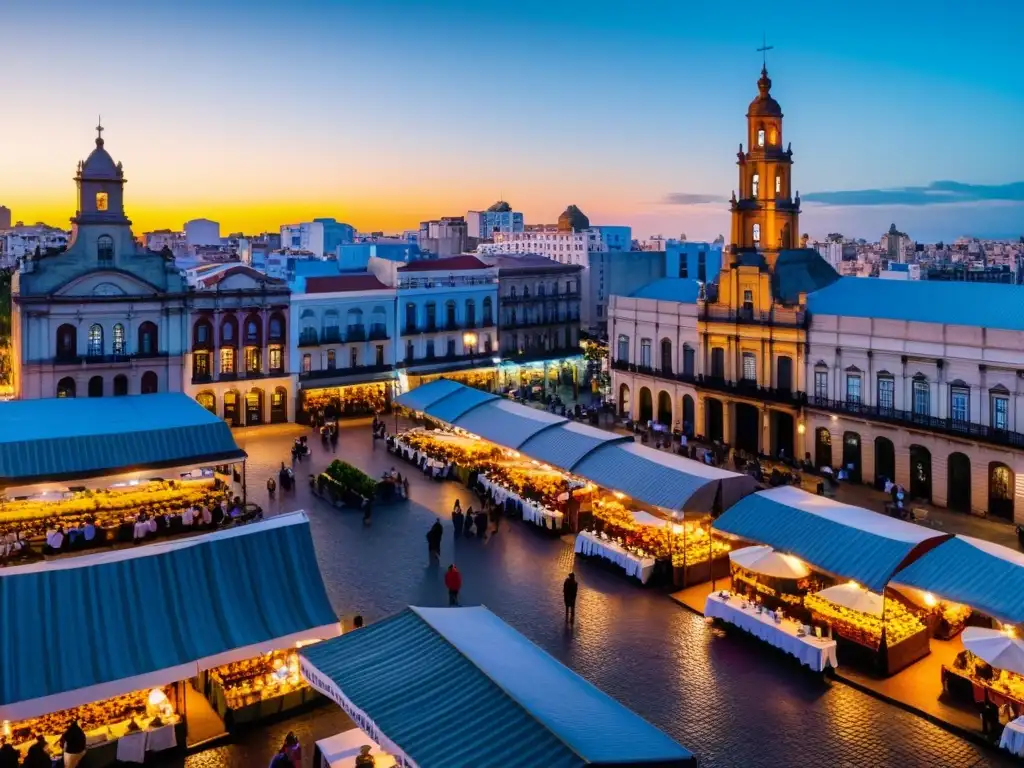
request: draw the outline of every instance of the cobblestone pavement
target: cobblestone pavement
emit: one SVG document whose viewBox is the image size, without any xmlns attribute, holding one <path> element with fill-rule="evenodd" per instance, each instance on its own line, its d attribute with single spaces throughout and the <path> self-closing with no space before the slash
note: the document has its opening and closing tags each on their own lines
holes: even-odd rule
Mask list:
<svg viewBox="0 0 1024 768">
<path fill-rule="evenodd" d="M 416 474 L 412 479 L 412 501 L 375 510 L 372 527 L 365 528 L 358 513 L 333 508 L 310 496 L 302 479 L 331 460 L 316 440 L 313 457 L 296 468 L 300 488 L 293 494 L 266 504 L 265 480 L 280 464 L 300 428 L 288 426 L 239 432 L 239 443 L 249 452 L 248 475 L 252 498 L 272 512 L 307 509 L 313 530 L 319 563 L 334 607 L 348 625 L 358 612 L 370 623 L 410 605 L 446 605 L 441 569 L 428 566 L 425 533 L 437 513 L 445 524 L 441 567 L 455 559 L 464 573 L 463 603 L 485 605 L 567 665 L 663 729 L 699 755 L 703 766 L 953 766 L 1010 765 L 1003 756 L 954 736 L 924 720 L 839 683 L 826 683 L 785 657 L 739 633 L 714 633 L 701 619 L 654 590 L 648 590 L 588 561 L 574 564 L 571 546 L 523 523 L 504 523 L 499 533 L 487 541 L 453 541 L 447 513 L 456 497 L 471 502 L 469 491 L 454 483 L 433 483 Z M 237 738 L 235 743 L 189 757 L 182 763 L 188 768 L 249 768 L 266 765 L 284 733 L 292 728 L 301 736 L 309 765 L 313 740 L 345 728 L 345 718 L 331 705 Z M 397 461 L 379 445 L 374 451 L 364 423 L 344 428 L 337 455 L 376 475 Z M 565 574 L 574 567 L 581 583 L 576 629 L 567 629 L 563 622 L 560 587 Z"/>
</svg>

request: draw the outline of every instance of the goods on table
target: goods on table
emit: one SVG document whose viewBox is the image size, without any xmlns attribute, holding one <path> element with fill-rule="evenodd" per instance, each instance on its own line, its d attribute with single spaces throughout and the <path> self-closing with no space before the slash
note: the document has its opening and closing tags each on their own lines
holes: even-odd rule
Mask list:
<svg viewBox="0 0 1024 768">
<path fill-rule="evenodd" d="M 831 624 L 840 635 L 866 646 L 877 648 L 881 642 L 883 627 L 883 618 L 844 607 L 813 594 L 804 597 L 804 606 L 822 619 Z M 884 628 L 887 644 L 891 647 L 924 630 L 925 626 L 920 619 L 895 600 L 887 600 L 885 610 Z"/>
<path fill-rule="evenodd" d="M 673 565 L 677 567 L 690 566 L 706 562 L 712 557 L 717 559 L 726 556 L 731 546 L 718 538 L 709 543 L 708 533 L 698 522 L 688 522 L 659 526 L 638 521 L 634 514 L 612 496 L 595 499 L 593 503 L 593 515 L 610 537 L 623 539 L 627 546 L 635 547 L 655 559 L 672 558 Z"/>
<path fill-rule="evenodd" d="M 68 527 L 90 517 L 99 528 L 115 527 L 128 518 L 133 519 L 141 509 L 153 516 L 178 513 L 190 506 L 210 505 L 220 500 L 214 493 L 214 479 L 198 481 L 155 481 L 133 486 L 94 491 L 78 491 L 53 500 L 31 499 L 4 501 L 0 506 L 0 526 L 17 530 L 26 539 L 44 535 L 51 523 Z"/>
<path fill-rule="evenodd" d="M 303 396 L 303 409 L 308 413 L 323 410 L 326 417 L 369 415 L 386 411 L 389 405 L 388 400 L 389 383 L 373 383 L 340 387 L 305 390 Z M 339 375 L 343 375 L 344 371 L 339 369 Z"/>
<path fill-rule="evenodd" d="M 48 741 L 54 741 L 64 733 L 74 720 L 78 721 L 81 728 L 87 732 L 127 723 L 127 729 L 132 731 L 151 726 L 167 725 L 177 720 L 169 697 L 170 689 L 157 689 L 140 691 L 22 721 L 15 722 L 10 725 L 10 738 L 13 743 L 26 742 L 38 735 L 45 735 Z M 151 723 L 154 718 L 159 718 L 155 724 Z"/>
<path fill-rule="evenodd" d="M 271 699 L 307 687 L 300 674 L 297 652 L 284 650 L 272 652 L 252 659 L 233 663 L 211 670 L 210 679 L 222 687 L 228 707 L 232 709 L 239 709 L 266 699 Z"/>
<path fill-rule="evenodd" d="M 976 684 L 992 690 L 1018 702 L 1024 702 L 1024 676 L 1007 670 L 994 668 L 971 652 L 966 649 L 957 654 L 952 667 L 957 673 L 966 677 Z"/>
<path fill-rule="evenodd" d="M 569 487 L 567 478 L 561 473 L 555 470 L 545 470 L 520 463 L 504 462 L 492 462 L 487 468 L 487 475 L 490 480 L 502 486 L 523 498 L 538 502 L 552 509 L 557 508 L 559 496 L 567 491 Z"/>
<path fill-rule="evenodd" d="M 412 430 L 400 435 L 399 439 L 408 446 L 410 452 L 416 451 L 433 459 L 466 467 L 474 467 L 485 461 L 499 459 L 502 455 L 501 449 L 487 442 L 442 431 Z"/>
</svg>

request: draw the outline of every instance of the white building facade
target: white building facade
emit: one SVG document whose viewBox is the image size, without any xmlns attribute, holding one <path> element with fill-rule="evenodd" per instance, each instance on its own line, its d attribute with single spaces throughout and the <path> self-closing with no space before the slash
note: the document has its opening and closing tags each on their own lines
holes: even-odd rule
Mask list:
<svg viewBox="0 0 1024 768">
<path fill-rule="evenodd" d="M 184 284 L 172 261 L 137 246 L 123 207 L 124 174 L 105 149 L 101 134 L 87 160 L 79 165 L 75 179 L 78 190 L 78 206 L 67 251 L 49 256 L 26 256 L 13 282 L 12 344 L 15 351 L 14 385 L 16 397 L 31 398 L 126 395 L 182 390 L 182 361 L 186 346 L 187 310 Z"/>
<path fill-rule="evenodd" d="M 210 220 L 201 218 L 186 222 L 183 227 L 187 248 L 194 248 L 204 246 L 221 246 L 220 223 Z"/>
<path fill-rule="evenodd" d="M 324 224 L 320 222 L 307 222 L 303 223 L 280 226 L 281 248 L 285 250 L 310 252 L 318 258 L 323 258 L 325 254 L 325 239 Z"/>
</svg>

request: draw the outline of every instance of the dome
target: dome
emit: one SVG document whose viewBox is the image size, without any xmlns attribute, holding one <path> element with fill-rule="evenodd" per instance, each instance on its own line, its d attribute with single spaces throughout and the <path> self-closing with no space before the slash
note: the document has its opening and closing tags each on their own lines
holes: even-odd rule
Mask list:
<svg viewBox="0 0 1024 768">
<path fill-rule="evenodd" d="M 511 212 L 512 210 L 511 206 L 506 202 L 500 199 L 499 201 L 490 206 L 487 210 L 487 212 Z"/>
<path fill-rule="evenodd" d="M 770 96 L 770 91 L 772 82 L 768 75 L 767 71 L 763 67 L 758 84 L 759 94 L 750 104 L 748 111 L 748 116 L 759 116 L 782 117 L 782 111 L 780 106 L 776 100 Z"/>
<path fill-rule="evenodd" d="M 97 134 L 95 141 L 96 147 L 79 167 L 80 177 L 92 180 L 120 180 L 122 176 L 122 171 L 119 164 L 115 163 L 109 153 L 105 150 L 102 135 L 103 129 L 101 122 L 96 126 Z"/>
<path fill-rule="evenodd" d="M 590 223 L 588 217 L 575 205 L 569 205 L 563 213 L 559 216 L 558 223 L 558 230 L 564 232 L 575 230 L 578 231 L 590 228 Z"/>
</svg>

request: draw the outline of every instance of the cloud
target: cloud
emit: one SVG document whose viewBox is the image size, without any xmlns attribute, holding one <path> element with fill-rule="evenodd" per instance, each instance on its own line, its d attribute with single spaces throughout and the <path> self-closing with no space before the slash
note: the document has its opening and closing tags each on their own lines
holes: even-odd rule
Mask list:
<svg viewBox="0 0 1024 768">
<path fill-rule="evenodd" d="M 692 205 L 714 203 L 725 202 L 726 198 L 719 195 L 695 193 L 677 192 L 673 192 L 665 195 L 661 202 L 668 205 Z"/>
<path fill-rule="evenodd" d="M 994 201 L 1024 202 L 1024 182 L 1017 182 L 1001 185 L 978 185 L 949 181 L 937 181 L 919 188 L 913 186 L 883 189 L 851 190 L 810 193 L 803 196 L 802 201 L 837 206 L 885 206 L 889 205 L 922 206 L 941 204 L 989 202 Z"/>
</svg>

